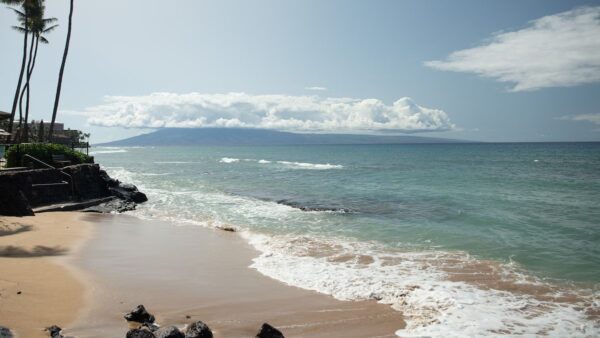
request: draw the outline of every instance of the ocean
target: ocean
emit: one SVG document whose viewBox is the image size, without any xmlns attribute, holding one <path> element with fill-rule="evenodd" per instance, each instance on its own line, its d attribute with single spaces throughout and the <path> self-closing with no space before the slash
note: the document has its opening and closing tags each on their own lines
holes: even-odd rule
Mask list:
<svg viewBox="0 0 600 338">
<path fill-rule="evenodd" d="M 92 154 L 111 176 L 136 184 L 150 199 L 131 213 L 139 217 L 165 220 L 173 223 L 212 227 L 233 227 L 260 252 L 250 267 L 263 274 L 291 285 L 324 293 L 343 300 L 375 299 L 403 312 L 408 326 L 396 333 L 403 337 L 426 336 L 458 336 L 535 335 L 592 337 L 600 334 L 600 143 L 522 143 L 518 144 L 458 144 L 298 146 L 95 147 Z"/>
</svg>

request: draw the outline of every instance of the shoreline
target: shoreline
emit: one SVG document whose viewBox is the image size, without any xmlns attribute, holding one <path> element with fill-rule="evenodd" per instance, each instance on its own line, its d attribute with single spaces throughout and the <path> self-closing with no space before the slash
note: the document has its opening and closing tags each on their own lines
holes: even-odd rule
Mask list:
<svg viewBox="0 0 600 338">
<path fill-rule="evenodd" d="M 78 213 L 58 212 L 26 217 L 0 217 L 0 225 L 2 232 L 0 239 L 0 270 L 3 274 L 0 278 L 0 325 L 7 327 L 20 337 L 48 337 L 43 328 L 53 325 L 68 326 L 76 320 L 81 309 L 85 307 L 87 282 L 85 274 L 72 265 L 72 259 L 79 253 L 86 241 L 90 239 L 91 224 L 81 220 Z"/>
<path fill-rule="evenodd" d="M 74 212 L 42 213 L 32 217 L 1 217 L 1 222 L 11 224 L 10 231 L 17 229 L 19 225 L 32 225 L 27 230 L 0 237 L 0 247 L 10 245 L 22 247 L 20 254 L 33 253 L 37 244 L 52 248 L 43 254 L 57 256 L 23 257 L 0 257 L 0 270 L 9 272 L 14 285 L 9 287 L 3 276 L 0 282 L 0 326 L 8 327 L 19 337 L 47 337 L 44 327 L 55 325 L 65 328 L 63 333 L 77 337 L 123 337 L 130 327 L 122 316 L 140 303 L 156 316 L 158 324 L 182 327 L 200 319 L 213 330 L 215 337 L 241 337 L 254 336 L 265 321 L 284 332 L 285 337 L 397 337 L 393 332 L 405 326 L 402 314 L 377 301 L 341 301 L 327 295 L 290 286 L 263 275 L 249 266 L 259 253 L 236 233 L 193 226 L 181 226 L 168 222 L 142 220 L 134 216 L 115 214 L 85 214 Z"/>
<path fill-rule="evenodd" d="M 236 233 L 214 229 L 174 224 L 170 222 L 142 220 L 134 216 L 118 214 L 87 214 L 82 220 L 94 224 L 93 238 L 73 263 L 78 269 L 89 272 L 92 281 L 89 308 L 65 333 L 80 338 L 106 336 L 123 336 L 128 327 L 122 315 L 141 303 L 157 318 L 157 324 L 183 326 L 198 320 L 205 322 L 213 331 L 216 337 L 246 337 L 256 335 L 263 322 L 267 322 L 282 331 L 286 337 L 396 337 L 395 331 L 404 327 L 403 315 L 389 306 L 372 301 L 341 301 L 327 295 L 290 286 L 263 275 L 249 266 L 259 253 Z"/>
</svg>

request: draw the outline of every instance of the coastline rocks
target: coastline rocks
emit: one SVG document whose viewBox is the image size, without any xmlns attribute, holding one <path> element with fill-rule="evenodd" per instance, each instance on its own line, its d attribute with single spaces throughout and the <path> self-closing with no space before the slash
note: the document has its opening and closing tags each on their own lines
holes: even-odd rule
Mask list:
<svg viewBox="0 0 600 338">
<path fill-rule="evenodd" d="M 0 338 L 13 338 L 14 336 L 10 330 L 8 328 L 0 326 Z"/>
<path fill-rule="evenodd" d="M 155 338 L 155 336 L 152 332 L 147 330 L 148 329 L 132 329 L 127 332 L 126 337 L 127 338 Z"/>
<path fill-rule="evenodd" d="M 213 336 L 212 332 L 206 324 L 201 321 L 196 321 L 187 327 L 185 331 L 185 338 L 212 338 Z"/>
<path fill-rule="evenodd" d="M 146 195 L 138 190 L 136 186 L 132 184 L 124 184 L 119 182 L 117 186 L 113 187 L 109 187 L 109 190 L 112 195 L 117 197 L 123 200 L 130 202 L 140 203 L 145 202 L 148 200 Z"/>
<path fill-rule="evenodd" d="M 167 327 L 161 328 L 154 332 L 155 337 L 158 338 L 185 338 L 185 336 L 177 327 L 173 326 L 169 326 Z"/>
<path fill-rule="evenodd" d="M 51 338 L 63 338 L 63 337 L 60 333 L 62 330 L 62 328 L 61 328 L 56 325 L 52 325 L 52 326 L 46 328 L 45 330 L 49 332 Z"/>
<path fill-rule="evenodd" d="M 260 332 L 256 335 L 256 338 L 285 338 L 283 334 L 278 330 L 272 326 L 267 323 L 264 323 L 261 328 Z"/>
<path fill-rule="evenodd" d="M 111 201 L 99 204 L 95 206 L 92 206 L 83 210 L 83 212 L 108 213 L 114 212 L 121 213 L 127 211 L 135 210 L 137 205 L 135 202 L 121 200 L 121 199 L 116 198 Z"/>
<path fill-rule="evenodd" d="M 130 312 L 125 315 L 124 318 L 128 321 L 132 321 L 140 323 L 154 323 L 155 319 L 155 317 L 147 311 L 143 305 L 138 305 L 137 307 Z"/>
</svg>

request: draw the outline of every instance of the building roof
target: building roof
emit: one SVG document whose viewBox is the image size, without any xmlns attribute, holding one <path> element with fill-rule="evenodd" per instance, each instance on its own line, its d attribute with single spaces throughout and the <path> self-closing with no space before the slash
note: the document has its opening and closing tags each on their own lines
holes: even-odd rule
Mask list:
<svg viewBox="0 0 600 338">
<path fill-rule="evenodd" d="M 7 136 L 11 135 L 11 134 L 2 129 L 0 129 L 0 136 Z"/>
<path fill-rule="evenodd" d="M 0 120 L 6 119 L 10 118 L 10 115 L 12 114 L 2 111 L 0 111 Z"/>
</svg>

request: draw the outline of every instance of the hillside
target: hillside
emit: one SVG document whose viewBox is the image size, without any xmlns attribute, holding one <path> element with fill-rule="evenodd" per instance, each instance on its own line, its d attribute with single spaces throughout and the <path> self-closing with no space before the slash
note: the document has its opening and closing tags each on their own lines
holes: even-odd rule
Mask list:
<svg viewBox="0 0 600 338">
<path fill-rule="evenodd" d="M 260 129 L 216 128 L 164 128 L 150 133 L 112 142 L 100 144 L 102 146 L 153 146 L 162 145 L 166 146 L 185 145 L 288 145 L 331 144 L 391 144 L 414 143 L 464 143 L 468 141 L 416 136 L 392 136 L 370 135 L 340 134 L 303 134 Z"/>
</svg>

